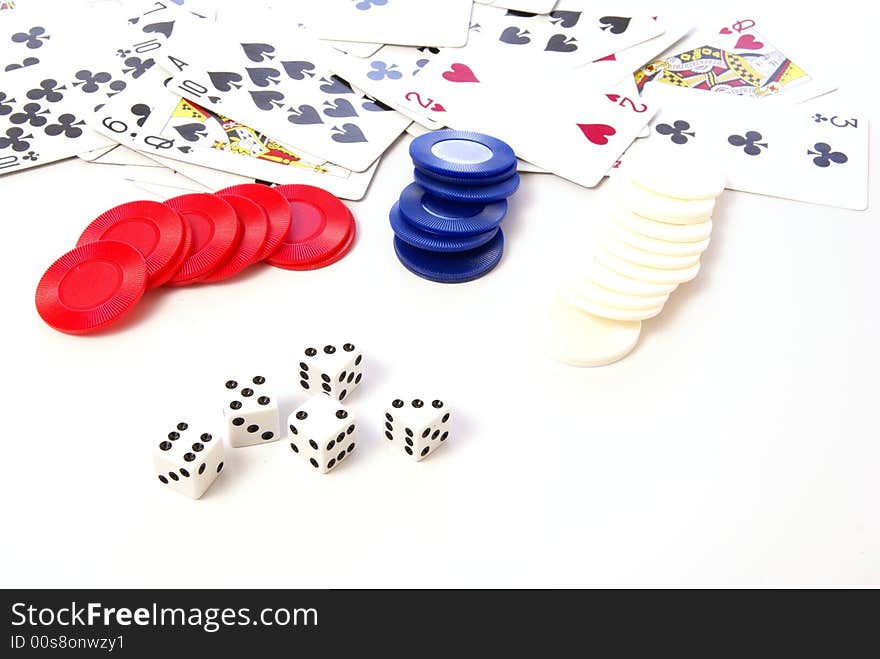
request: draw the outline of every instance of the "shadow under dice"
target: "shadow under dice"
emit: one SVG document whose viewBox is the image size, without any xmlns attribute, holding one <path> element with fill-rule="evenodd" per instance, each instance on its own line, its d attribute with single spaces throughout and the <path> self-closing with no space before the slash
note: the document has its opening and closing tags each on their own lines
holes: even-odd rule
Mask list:
<svg viewBox="0 0 880 659">
<path fill-rule="evenodd" d="M 278 406 L 273 393 L 268 390 L 266 378 L 262 376 L 255 376 L 246 380 L 228 380 L 225 385 L 227 397 L 224 407 L 227 437 L 231 446 L 242 447 L 280 440 L 280 426 Z"/>
<path fill-rule="evenodd" d="M 292 451 L 321 473 L 327 473 L 343 462 L 355 449 L 357 434 L 356 420 L 342 404 L 327 396 L 312 396 L 288 417 L 289 440 Z"/>
<path fill-rule="evenodd" d="M 362 365 L 363 355 L 352 343 L 345 343 L 341 348 L 331 345 L 326 345 L 321 348 L 310 347 L 305 350 L 299 364 L 299 378 L 302 389 L 310 393 L 324 393 L 339 401 L 344 401 L 361 382 L 363 375 Z"/>
<path fill-rule="evenodd" d="M 414 399 L 408 402 L 401 399 L 395 399 L 385 414 L 385 435 L 388 440 L 399 444 L 404 452 L 418 461 L 428 456 L 442 446 L 449 437 L 451 412 L 447 405 L 441 400 L 426 402 L 421 399 Z"/>
<path fill-rule="evenodd" d="M 200 498 L 222 471 L 224 463 L 224 451 L 222 441 L 209 433 L 201 433 L 190 428 L 186 422 L 180 422 L 157 446 L 154 455 L 154 464 L 160 482 L 178 492 L 196 499 Z"/>
</svg>

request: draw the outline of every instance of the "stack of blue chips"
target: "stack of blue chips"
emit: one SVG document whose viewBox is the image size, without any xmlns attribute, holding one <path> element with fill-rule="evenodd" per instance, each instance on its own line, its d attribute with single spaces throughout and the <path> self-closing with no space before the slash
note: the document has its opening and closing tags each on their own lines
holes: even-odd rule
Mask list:
<svg viewBox="0 0 880 659">
<path fill-rule="evenodd" d="M 504 237 L 499 225 L 507 213 L 507 200 L 519 187 L 516 156 L 509 145 L 491 136 L 472 132 L 444 130 L 428 133 L 413 140 L 409 149 L 415 168 L 415 182 L 407 187 L 391 209 L 390 220 L 395 235 L 394 244 L 398 259 L 412 273 L 429 280 L 444 283 L 459 283 L 474 280 L 488 273 L 500 262 L 503 253 Z"/>
</svg>

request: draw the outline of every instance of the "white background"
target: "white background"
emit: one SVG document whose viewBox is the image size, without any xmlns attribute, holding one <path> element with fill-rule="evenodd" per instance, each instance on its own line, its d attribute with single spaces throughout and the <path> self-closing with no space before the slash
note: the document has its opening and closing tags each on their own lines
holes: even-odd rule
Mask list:
<svg viewBox="0 0 880 659">
<path fill-rule="evenodd" d="M 357 244 L 347 259 L 325 270 L 299 273 L 260 266 L 230 284 L 150 292 L 127 322 L 111 333 L 89 338 L 65 336 L 43 325 L 34 308 L 34 289 L 45 267 L 74 244 L 84 225 L 106 208 L 141 196 L 111 170 L 71 160 L 0 179 L 3 208 L 3 466 L 0 583 L 8 587 L 717 586 L 880 586 L 880 463 L 877 378 L 880 367 L 880 311 L 878 305 L 880 222 L 876 212 L 857 213 L 727 191 L 719 203 L 713 240 L 699 278 L 675 293 L 661 316 L 646 323 L 638 350 L 617 366 L 579 371 L 544 359 L 537 326 L 561 264 L 571 265 L 588 249 L 603 195 L 545 175 L 525 175 L 504 225 L 508 247 L 501 267 L 479 282 L 457 286 L 431 284 L 404 271 L 394 257 L 386 212 L 412 176 L 405 137 L 389 152 L 365 201 L 350 205 L 360 223 Z M 359 450 L 340 469 L 323 477 L 293 455 L 286 443 L 227 451 L 227 469 L 202 500 L 192 501 L 162 488 L 152 472 L 151 449 L 182 418 L 219 429 L 219 386 L 232 375 L 262 373 L 283 384 L 284 416 L 304 398 L 295 389 L 297 352 L 310 342 L 353 341 L 366 349 L 367 378 L 349 401 L 361 424 Z M 841 23 L 828 4 L 760 3 L 765 17 L 789 26 L 775 41 L 830 64 L 842 84 L 834 106 L 879 118 L 866 63 L 873 61 L 876 17 L 854 8 Z M 418 395 L 445 399 L 455 407 L 454 435 L 442 452 L 415 464 L 382 438 L 383 407 L 394 398 Z M 662 11 L 718 21 L 747 17 L 754 12 L 669 2 Z"/>
</svg>

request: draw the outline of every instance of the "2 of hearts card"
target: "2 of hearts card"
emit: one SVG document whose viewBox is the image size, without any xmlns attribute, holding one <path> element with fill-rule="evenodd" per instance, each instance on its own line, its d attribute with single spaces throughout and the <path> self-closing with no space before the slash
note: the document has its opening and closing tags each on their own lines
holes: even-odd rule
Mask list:
<svg viewBox="0 0 880 659">
<path fill-rule="evenodd" d="M 663 154 L 691 154 L 695 168 L 708 161 L 719 163 L 725 172 L 729 189 L 863 211 L 868 205 L 869 122 L 866 116 L 842 110 L 820 100 L 792 106 L 765 103 L 758 99 L 680 89 L 662 85 L 652 89 L 646 98 L 662 108 L 651 123 L 651 137 L 636 142 L 621 159 L 624 166 L 627 160 L 646 156 L 663 158 Z"/>
<path fill-rule="evenodd" d="M 369 169 L 409 124 L 409 119 L 354 91 L 350 85 L 334 76 L 325 65 L 330 49 L 300 30 L 293 39 L 280 27 L 240 21 L 233 27 L 218 23 L 210 28 L 188 20 L 184 26 L 180 24 L 166 56 L 168 68 L 175 72 L 168 88 L 195 103 L 268 134 L 278 136 L 322 160 L 359 172 Z"/>
</svg>

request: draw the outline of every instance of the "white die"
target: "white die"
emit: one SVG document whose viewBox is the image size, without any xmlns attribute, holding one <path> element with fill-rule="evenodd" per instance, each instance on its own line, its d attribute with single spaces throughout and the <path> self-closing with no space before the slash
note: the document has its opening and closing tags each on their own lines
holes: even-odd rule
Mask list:
<svg viewBox="0 0 880 659">
<path fill-rule="evenodd" d="M 423 459 L 441 447 L 449 437 L 451 410 L 443 401 L 436 399 L 426 402 L 422 399 L 416 399 L 406 402 L 401 399 L 395 399 L 385 415 L 385 436 L 389 440 L 400 444 L 404 452 L 418 461 Z"/>
<path fill-rule="evenodd" d="M 357 424 L 352 414 L 340 403 L 327 396 L 312 396 L 288 417 L 288 438 L 292 451 L 301 457 L 315 469 L 322 473 L 328 473 L 349 456 L 355 448 L 357 437 Z"/>
<path fill-rule="evenodd" d="M 326 345 L 320 348 L 310 347 L 305 349 L 299 365 L 299 379 L 301 388 L 309 393 L 325 393 L 342 403 L 360 383 L 363 376 L 362 364 L 363 355 L 352 343 L 344 343 L 340 349 L 333 345 Z"/>
<path fill-rule="evenodd" d="M 191 428 L 186 422 L 180 422 L 157 446 L 154 455 L 154 464 L 160 482 L 178 492 L 196 499 L 200 498 L 221 472 L 224 465 L 224 448 L 220 438 L 208 433 L 200 432 Z"/>
<path fill-rule="evenodd" d="M 256 376 L 247 379 L 226 381 L 224 390 L 227 397 L 224 404 L 224 414 L 228 441 L 232 447 L 243 447 L 275 441 L 281 438 L 278 406 L 273 394 L 268 388 L 266 378 L 262 376 Z"/>
</svg>

